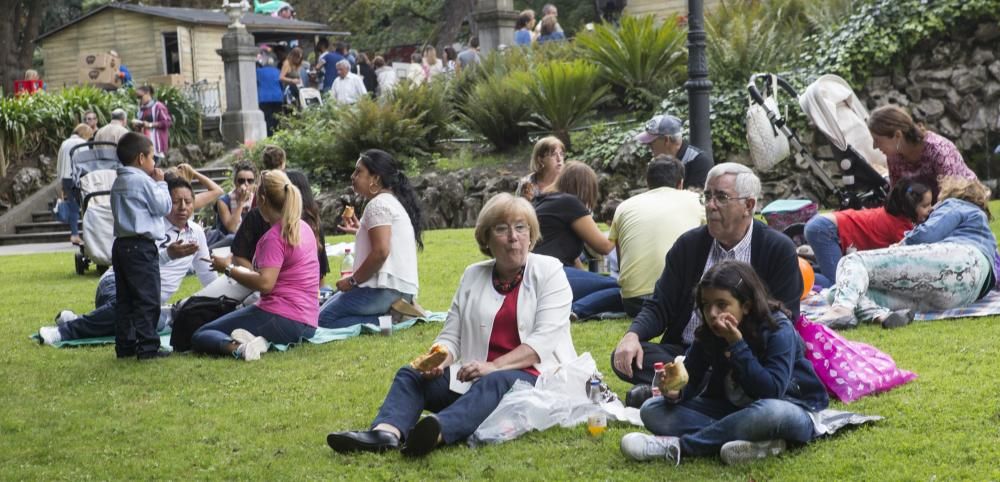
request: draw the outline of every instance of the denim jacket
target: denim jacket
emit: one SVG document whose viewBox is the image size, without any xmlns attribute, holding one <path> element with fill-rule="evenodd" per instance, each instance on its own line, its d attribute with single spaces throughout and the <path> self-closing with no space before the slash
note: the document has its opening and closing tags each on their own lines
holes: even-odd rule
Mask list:
<svg viewBox="0 0 1000 482">
<path fill-rule="evenodd" d="M 912 230 L 907 232 L 902 241 L 906 245 L 946 242 L 970 245 L 982 252 L 986 259 L 992 263 L 996 255 L 997 249 L 996 239 L 989 226 L 989 222 L 984 211 L 973 203 L 954 198 L 950 198 L 941 202 L 935 207 L 925 222 L 915 226 Z"/>
<path fill-rule="evenodd" d="M 762 325 L 761 329 L 766 348 L 764 353 L 758 356 L 753 353 L 744 339 L 728 347 L 729 358 L 723 353 L 712 355 L 706 352 L 703 342 L 696 339 L 689 349 L 684 363 L 689 375 L 689 382 L 680 395 L 682 400 L 701 397 L 727 399 L 725 387 L 729 376 L 751 400 L 768 399 L 778 399 L 788 401 L 811 411 L 819 411 L 828 407 L 829 400 L 826 388 L 817 376 L 810 361 L 805 356 L 805 345 L 787 317 L 782 312 L 776 312 L 772 314 L 779 328 L 772 330 Z"/>
</svg>

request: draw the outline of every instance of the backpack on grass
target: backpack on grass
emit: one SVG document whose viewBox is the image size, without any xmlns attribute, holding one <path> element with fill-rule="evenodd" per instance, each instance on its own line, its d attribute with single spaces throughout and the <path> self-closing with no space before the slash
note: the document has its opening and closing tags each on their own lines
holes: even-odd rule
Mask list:
<svg viewBox="0 0 1000 482">
<path fill-rule="evenodd" d="M 174 351 L 182 352 L 191 350 L 191 340 L 194 332 L 204 325 L 215 320 L 224 315 L 234 311 L 240 306 L 241 302 L 225 296 L 214 297 L 192 296 L 175 305 L 172 311 L 173 326 L 170 343 Z"/>
</svg>

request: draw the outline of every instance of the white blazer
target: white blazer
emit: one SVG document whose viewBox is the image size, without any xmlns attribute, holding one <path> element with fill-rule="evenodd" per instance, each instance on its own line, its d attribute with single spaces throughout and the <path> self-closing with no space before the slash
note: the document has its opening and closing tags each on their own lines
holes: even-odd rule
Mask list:
<svg viewBox="0 0 1000 482">
<path fill-rule="evenodd" d="M 572 292 L 560 261 L 552 257 L 531 253 L 528 257 L 517 303 L 517 326 L 521 342 L 531 347 L 541 359 L 534 367 L 541 372 L 553 366 L 575 359 L 577 355 L 572 341 L 569 318 L 571 310 Z M 506 297 L 493 289 L 492 272 L 495 261 L 491 259 L 471 265 L 464 272 L 441 332 L 434 342 L 444 345 L 455 357 L 454 368 L 471 361 L 486 361 L 495 316 Z"/>
</svg>

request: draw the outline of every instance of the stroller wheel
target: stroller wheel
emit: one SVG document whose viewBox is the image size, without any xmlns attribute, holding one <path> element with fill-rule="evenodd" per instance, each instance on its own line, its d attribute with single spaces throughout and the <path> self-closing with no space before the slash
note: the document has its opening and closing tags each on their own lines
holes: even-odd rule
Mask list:
<svg viewBox="0 0 1000 482">
<path fill-rule="evenodd" d="M 83 275 L 86 271 L 89 263 L 87 261 L 81 253 L 75 253 L 75 270 L 78 275 Z"/>
</svg>

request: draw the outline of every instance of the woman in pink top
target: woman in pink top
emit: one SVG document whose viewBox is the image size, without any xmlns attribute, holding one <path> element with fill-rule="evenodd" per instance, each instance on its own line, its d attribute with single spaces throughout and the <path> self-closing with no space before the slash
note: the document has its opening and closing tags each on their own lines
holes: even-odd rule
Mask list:
<svg viewBox="0 0 1000 482">
<path fill-rule="evenodd" d="M 887 105 L 874 110 L 868 120 L 868 127 L 874 139 L 874 146 L 886 155 L 890 174 L 890 184 L 894 185 L 900 179 L 907 178 L 930 187 L 935 203 L 939 190 L 939 179 L 948 176 L 959 177 L 978 181 L 977 175 L 965 164 L 961 154 L 953 143 L 947 139 L 918 125 L 904 109 L 894 105 Z"/>
<path fill-rule="evenodd" d="M 261 185 L 257 194 L 258 206 L 262 215 L 272 226 L 257 243 L 252 270 L 232 264 L 231 256 L 212 258 L 213 268 L 229 276 L 242 285 L 260 292 L 261 298 L 256 305 L 237 310 L 203 326 L 194 333 L 192 340 L 193 349 L 197 352 L 232 356 L 249 361 L 259 359 L 261 354 L 267 351 L 270 342 L 288 344 L 313 336 L 317 327 L 319 279 L 316 239 L 307 223 L 301 221 L 302 195 L 283 172 L 271 170 L 261 174 Z"/>
</svg>

